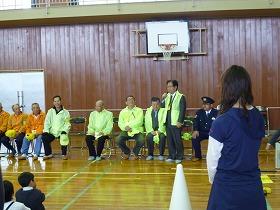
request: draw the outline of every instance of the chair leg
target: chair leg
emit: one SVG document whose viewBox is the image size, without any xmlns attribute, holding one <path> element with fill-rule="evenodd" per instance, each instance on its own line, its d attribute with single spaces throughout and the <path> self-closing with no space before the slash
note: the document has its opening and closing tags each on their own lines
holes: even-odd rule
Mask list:
<svg viewBox="0 0 280 210">
<path fill-rule="evenodd" d="M 85 147 L 84 146 L 84 138 L 81 143 L 81 149 L 82 151 Z"/>
<path fill-rule="evenodd" d="M 146 153 L 145 148 L 145 144 L 141 147 L 140 152 L 139 154 L 134 154 L 139 158 L 140 158 L 145 157 Z M 134 150 L 132 148 L 134 147 L 136 143 L 135 139 L 129 139 L 127 142 L 127 144 L 131 151 Z M 140 157 L 139 156 L 140 153 Z"/>
<path fill-rule="evenodd" d="M 111 148 L 112 148 L 111 145 L 111 139 L 107 139 L 106 141 L 107 143 L 106 142 L 107 146 L 107 148 L 109 153 L 108 156 L 108 160 L 110 158 L 112 153 Z"/>
<path fill-rule="evenodd" d="M 103 156 L 107 156 L 107 159 L 109 159 L 112 155 L 113 144 L 112 143 L 112 139 L 109 138 L 105 140 L 104 148 L 103 150 L 104 152 L 105 149 L 105 153 L 103 152 L 102 157 Z"/>
<path fill-rule="evenodd" d="M 29 153 L 31 157 L 34 151 L 35 151 L 35 147 L 34 140 L 33 141 L 32 140 L 30 144 L 31 148 L 31 153 Z M 35 141 L 37 141 L 36 139 Z M 28 154 L 28 156 L 29 156 L 29 155 Z"/>
<path fill-rule="evenodd" d="M 18 154 L 17 148 L 15 143 L 15 139 L 10 140 L 9 142 L 11 145 L 17 152 Z M 8 149 L 7 150 L 7 154 L 9 154 L 11 152 L 13 152 Z"/>
</svg>

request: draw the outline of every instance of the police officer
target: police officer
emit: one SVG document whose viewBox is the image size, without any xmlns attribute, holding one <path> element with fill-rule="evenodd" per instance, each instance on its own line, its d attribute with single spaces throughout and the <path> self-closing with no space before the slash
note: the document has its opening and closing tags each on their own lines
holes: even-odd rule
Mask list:
<svg viewBox="0 0 280 210">
<path fill-rule="evenodd" d="M 215 102 L 212 98 L 205 96 L 204 95 L 201 99 L 203 103 L 202 108 L 196 112 L 196 114 L 193 126 L 192 142 L 192 146 L 194 150 L 195 154 L 195 157 L 191 159 L 193 160 L 191 161 L 198 161 L 202 159 L 201 150 L 201 145 L 200 143 L 201 141 L 209 138 L 209 133 L 212 123 L 216 118 L 219 111 L 213 108 L 213 103 Z"/>
</svg>

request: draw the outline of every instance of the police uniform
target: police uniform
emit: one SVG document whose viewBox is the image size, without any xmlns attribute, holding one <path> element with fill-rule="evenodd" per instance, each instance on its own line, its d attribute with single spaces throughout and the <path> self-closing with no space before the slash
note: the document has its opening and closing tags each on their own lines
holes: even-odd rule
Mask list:
<svg viewBox="0 0 280 210">
<path fill-rule="evenodd" d="M 194 150 L 195 154 L 195 158 L 201 159 L 202 158 L 201 151 L 201 145 L 200 143 L 201 141 L 209 138 L 209 133 L 212 123 L 216 118 L 219 111 L 213 108 L 212 109 L 208 111 L 208 112 L 203 109 L 198 110 L 196 113 L 196 114 L 193 126 L 193 130 L 199 132 L 199 136 L 195 138 L 192 139 L 192 146 Z M 201 99 L 203 102 L 203 103 L 212 104 L 215 102 L 212 98 L 203 96 Z"/>
</svg>

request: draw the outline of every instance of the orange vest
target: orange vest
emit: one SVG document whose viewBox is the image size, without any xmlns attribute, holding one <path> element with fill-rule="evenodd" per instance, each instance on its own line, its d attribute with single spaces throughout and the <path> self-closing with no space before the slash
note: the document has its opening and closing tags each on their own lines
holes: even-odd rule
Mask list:
<svg viewBox="0 0 280 210">
<path fill-rule="evenodd" d="M 9 115 L 10 117 L 9 113 L 8 113 L 3 110 L 2 111 L 0 114 L 0 131 L 4 133 L 5 132 L 6 132 L 9 118 Z"/>
<path fill-rule="evenodd" d="M 24 133 L 26 129 L 25 125 L 26 123 L 27 115 L 23 113 L 21 113 L 18 115 L 12 114 L 9 118 L 9 120 L 7 130 L 11 130 L 12 129 L 19 133 Z"/>
<path fill-rule="evenodd" d="M 33 131 L 31 130 L 36 130 L 36 134 L 42 134 L 43 132 L 44 122 L 45 118 L 45 114 L 44 112 L 40 112 L 40 114 L 36 117 L 32 114 L 28 115 L 28 117 L 26 123 L 26 133 L 30 133 Z"/>
</svg>

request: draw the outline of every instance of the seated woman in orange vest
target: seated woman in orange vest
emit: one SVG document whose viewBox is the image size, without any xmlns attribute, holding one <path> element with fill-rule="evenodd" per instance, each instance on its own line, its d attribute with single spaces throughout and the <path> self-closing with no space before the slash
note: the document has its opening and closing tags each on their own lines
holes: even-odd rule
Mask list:
<svg viewBox="0 0 280 210">
<path fill-rule="evenodd" d="M 12 157 L 16 154 L 16 151 L 10 143 L 10 139 L 17 139 L 15 140 L 16 142 L 17 150 L 18 154 L 21 154 L 21 150 L 23 139 L 25 135 L 25 125 L 27 117 L 27 115 L 23 113 L 20 109 L 20 108 L 19 104 L 14 104 L 12 107 L 14 114 L 12 114 L 9 118 L 7 129 L 6 133 L 4 134 L 6 135 L 1 138 L 1 143 L 13 153 L 9 156 Z"/>
<path fill-rule="evenodd" d="M 35 141 L 35 147 L 34 151 L 33 160 L 37 160 L 39 155 L 40 155 L 42 144 L 42 136 L 44 124 L 45 117 L 45 113 L 41 111 L 40 107 L 38 103 L 33 103 L 32 106 L 32 114 L 28 115 L 27 121 L 26 124 L 26 135 L 23 140 L 23 144 L 21 150 L 22 156 L 18 157 L 19 160 L 22 160 L 27 159 L 28 155 L 29 146 L 32 141 Z"/>
<path fill-rule="evenodd" d="M 0 103 L 0 139 L 4 136 L 7 129 L 7 128 L 9 117 L 10 116 L 8 112 L 7 114 L 7 112 L 3 110 L 2 103 Z"/>
</svg>

